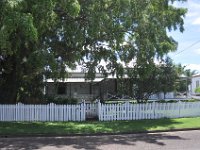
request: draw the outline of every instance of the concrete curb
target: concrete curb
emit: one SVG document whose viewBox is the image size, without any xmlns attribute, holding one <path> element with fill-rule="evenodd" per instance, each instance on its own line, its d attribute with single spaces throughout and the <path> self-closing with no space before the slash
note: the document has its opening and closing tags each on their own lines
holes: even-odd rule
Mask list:
<svg viewBox="0 0 200 150">
<path fill-rule="evenodd" d="M 114 135 L 118 135 L 139 134 L 157 133 L 166 132 L 170 132 L 185 131 L 189 131 L 200 130 L 200 128 L 186 128 L 182 129 L 178 129 L 164 130 L 147 131 L 142 131 L 128 132 L 112 133 L 99 133 L 83 134 L 77 134 L 79 133 L 71 134 L 14 134 L 16 135 L 8 134 L 0 134 L 0 138 L 15 138 L 20 137 L 18 138 L 23 137 L 61 137 L 78 136 L 97 136 Z"/>
</svg>

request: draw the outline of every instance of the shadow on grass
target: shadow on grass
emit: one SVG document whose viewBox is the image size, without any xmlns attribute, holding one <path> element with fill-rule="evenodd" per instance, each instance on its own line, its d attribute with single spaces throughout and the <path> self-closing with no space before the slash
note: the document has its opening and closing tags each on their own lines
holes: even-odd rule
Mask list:
<svg viewBox="0 0 200 150">
<path fill-rule="evenodd" d="M 0 135 L 15 135 L 20 134 L 24 135 L 44 134 L 55 134 L 64 135 L 78 133 L 86 134 L 95 133 L 129 133 L 141 131 L 158 130 L 170 129 L 174 128 L 174 125 L 182 124 L 172 119 L 161 119 L 159 120 L 151 120 L 129 121 L 123 121 L 101 122 L 56 122 L 52 122 L 43 123 L 39 122 L 33 123 L 28 123 L 24 122 L 22 123 L 18 123 L 6 122 L 8 123 L 0 122 Z M 144 133 L 139 134 L 125 134 L 121 135 L 87 136 L 71 136 L 58 138 L 54 137 L 38 137 L 16 138 L 1 138 L 0 147 L 7 149 L 37 149 L 48 146 L 59 147 L 71 147 L 79 149 L 83 148 L 86 149 L 98 149 L 98 146 L 103 145 L 115 144 L 126 145 L 135 145 L 137 141 L 155 144 L 160 146 L 164 146 L 165 144 L 159 140 L 186 140 L 178 136 L 175 136 L 163 133 L 156 133 L 152 134 Z"/>
<path fill-rule="evenodd" d="M 98 121 L 76 122 L 0 122 L 0 135 L 15 135 L 20 134 L 24 135 L 29 134 L 59 134 L 63 135 L 72 134 L 84 134 L 105 133 L 127 133 L 138 132 L 142 131 L 142 132 L 154 130 L 167 130 L 175 128 L 181 125 L 183 123 L 179 121 L 176 121 L 176 119 L 158 119 L 156 120 L 148 120 L 126 121 L 103 121 L 105 122 Z"/>
</svg>

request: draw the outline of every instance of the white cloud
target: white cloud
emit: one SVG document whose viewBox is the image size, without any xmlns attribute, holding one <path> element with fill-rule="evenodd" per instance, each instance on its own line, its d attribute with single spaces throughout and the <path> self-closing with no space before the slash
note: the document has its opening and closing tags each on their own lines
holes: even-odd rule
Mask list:
<svg viewBox="0 0 200 150">
<path fill-rule="evenodd" d="M 198 9 L 196 10 L 200 9 L 200 3 L 199 2 L 195 2 L 192 0 L 188 0 L 189 7 L 193 9 Z"/>
<path fill-rule="evenodd" d="M 197 12 L 188 12 L 186 15 L 186 17 L 194 17 L 199 16 L 199 13 Z"/>
<path fill-rule="evenodd" d="M 194 49 L 195 54 L 196 54 L 200 55 L 200 48 L 195 50 Z"/>
<path fill-rule="evenodd" d="M 200 16 L 199 18 L 200 14 L 200 10 L 199 12 L 200 8 L 200 3 L 193 0 L 188 0 L 188 2 L 186 4 L 186 8 L 188 8 L 188 11 L 186 15 L 186 19 L 185 21 L 189 24 L 196 25 L 200 25 Z"/>
<path fill-rule="evenodd" d="M 200 64 L 189 64 L 185 65 L 186 67 L 186 69 L 196 70 L 196 71 L 200 72 Z"/>
<path fill-rule="evenodd" d="M 200 25 L 200 17 L 199 17 L 195 19 L 194 19 L 192 23 L 194 25 Z"/>
</svg>

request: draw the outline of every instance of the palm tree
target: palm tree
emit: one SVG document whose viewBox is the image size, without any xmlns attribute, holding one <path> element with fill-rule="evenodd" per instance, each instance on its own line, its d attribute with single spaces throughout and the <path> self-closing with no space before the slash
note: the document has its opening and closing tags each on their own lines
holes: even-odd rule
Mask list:
<svg viewBox="0 0 200 150">
<path fill-rule="evenodd" d="M 188 69 L 184 71 L 184 75 L 187 77 L 188 81 L 188 85 L 191 84 L 191 80 L 192 76 L 198 73 L 196 70 L 195 70 Z"/>
<path fill-rule="evenodd" d="M 197 71 L 196 70 L 186 69 L 184 68 L 187 66 L 181 66 L 183 65 L 179 64 L 174 67 L 176 67 L 176 71 L 179 78 L 177 80 L 176 91 L 181 92 L 185 92 L 186 90 L 186 95 L 188 91 L 188 87 L 191 83 L 191 79 L 193 75 L 197 74 Z"/>
</svg>

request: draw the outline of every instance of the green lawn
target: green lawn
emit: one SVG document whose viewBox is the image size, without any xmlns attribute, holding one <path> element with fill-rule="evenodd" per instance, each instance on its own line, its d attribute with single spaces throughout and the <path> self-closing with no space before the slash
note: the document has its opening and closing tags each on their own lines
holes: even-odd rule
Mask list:
<svg viewBox="0 0 200 150">
<path fill-rule="evenodd" d="M 196 117 L 198 118 L 190 118 L 168 119 L 150 120 L 128 121 L 122 121 L 102 122 L 98 121 L 78 122 L 25 122 L 0 122 L 0 135 L 14 135 L 21 134 L 19 135 L 32 134 L 30 135 L 39 134 L 58 134 L 62 135 L 71 134 L 81 134 L 88 133 L 86 134 L 95 133 L 116 133 L 129 132 L 127 133 L 142 131 L 148 131 L 163 130 L 163 131 L 171 129 L 197 128 L 200 128 L 200 117 Z"/>
</svg>

